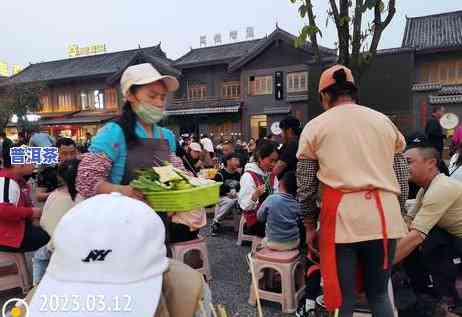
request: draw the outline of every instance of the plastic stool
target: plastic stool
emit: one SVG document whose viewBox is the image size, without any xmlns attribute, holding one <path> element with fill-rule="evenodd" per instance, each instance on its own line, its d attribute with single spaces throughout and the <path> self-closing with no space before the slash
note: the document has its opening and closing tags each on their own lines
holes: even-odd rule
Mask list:
<svg viewBox="0 0 462 317">
<path fill-rule="evenodd" d="M 24 253 L 16 253 L 0 252 L 0 291 L 2 291 L 17 288 L 21 288 L 23 293 L 26 294 L 31 288 L 31 280 L 27 268 L 25 257 Z"/>
<path fill-rule="evenodd" d="M 297 305 L 303 294 L 305 289 L 304 280 L 304 270 L 298 268 L 301 268 L 302 264 L 298 250 L 284 251 L 273 251 L 267 248 L 258 251 L 253 259 L 254 270 L 257 278 L 262 275 L 264 269 L 273 269 L 279 273 L 281 277 L 281 293 L 277 293 L 262 289 L 257 285 L 260 298 L 266 300 L 281 303 L 283 313 L 291 313 L 295 312 Z M 256 300 L 254 286 L 251 285 L 249 301 L 249 304 L 254 305 L 256 304 Z M 296 290 L 296 282 L 299 282 L 299 288 Z"/>
<path fill-rule="evenodd" d="M 240 223 L 239 225 L 238 236 L 237 245 L 241 246 L 243 241 L 248 241 L 253 242 L 255 236 L 253 235 L 249 235 L 244 233 L 245 222 L 245 218 L 244 215 L 241 215 Z"/>
<path fill-rule="evenodd" d="M 257 236 L 253 236 L 252 244 L 251 246 L 251 250 L 252 254 L 256 254 L 254 253 L 256 252 L 258 247 L 261 243 L 263 239 L 262 238 Z"/>
<path fill-rule="evenodd" d="M 199 239 L 183 242 L 174 243 L 169 246 L 172 252 L 172 258 L 189 265 L 191 264 L 185 262 L 184 259 L 186 254 L 192 251 L 198 251 L 202 260 L 202 267 L 195 269 L 200 272 L 205 276 L 207 281 L 212 279 L 209 263 L 207 246 L 205 237 L 200 237 Z"/>
</svg>

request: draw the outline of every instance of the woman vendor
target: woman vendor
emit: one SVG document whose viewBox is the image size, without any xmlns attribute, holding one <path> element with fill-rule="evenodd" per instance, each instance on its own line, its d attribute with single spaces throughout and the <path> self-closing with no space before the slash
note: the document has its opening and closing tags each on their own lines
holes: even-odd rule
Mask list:
<svg viewBox="0 0 462 317">
<path fill-rule="evenodd" d="M 168 94 L 176 91 L 179 87 L 179 81 L 174 77 L 161 75 L 149 62 L 128 67 L 121 76 L 121 90 L 126 101 L 123 106 L 121 116 L 115 121 L 106 124 L 92 140 L 89 152 L 83 155 L 79 166 L 76 184 L 78 192 L 84 197 L 88 197 L 102 193 L 119 192 L 127 196 L 138 199 L 143 199 L 143 194 L 133 188 L 129 184 L 134 177 L 134 170 L 160 165 L 167 160 L 177 167 L 182 167 L 181 159 L 175 157 L 176 145 L 176 137 L 169 129 L 161 127 L 157 124 L 165 115 L 165 107 Z M 181 220 L 176 223 L 174 218 L 171 225 L 166 219 L 166 215 L 163 213 L 159 214 L 163 219 L 171 236 L 175 236 L 175 241 L 187 241 L 197 237 L 197 228 L 203 225 L 204 217 L 200 214 L 181 215 Z"/>
<path fill-rule="evenodd" d="M 384 317 L 393 317 L 394 313 L 387 291 L 397 240 L 405 235 L 406 229 L 401 213 L 404 209 L 408 188 L 408 166 L 401 153 L 405 147 L 404 137 L 388 117 L 371 109 L 357 104 L 357 91 L 351 71 L 344 66 L 336 65 L 322 73 L 319 84 L 321 102 L 325 112 L 308 123 L 301 134 L 297 156 L 299 160 L 297 170 L 299 199 L 306 214 L 305 225 L 307 232 L 307 242 L 311 250 L 316 234 L 318 215 L 316 199 L 320 181 L 322 200 L 320 215 L 320 255 L 324 294 L 324 302 L 328 311 L 339 310 L 342 317 L 351 317 L 356 299 L 356 271 L 362 272 L 364 289 L 373 316 Z"/>
</svg>

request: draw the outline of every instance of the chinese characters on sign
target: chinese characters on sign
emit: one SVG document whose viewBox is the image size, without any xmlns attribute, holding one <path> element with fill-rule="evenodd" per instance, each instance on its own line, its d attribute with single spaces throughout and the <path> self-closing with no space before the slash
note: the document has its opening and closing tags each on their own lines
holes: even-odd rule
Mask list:
<svg viewBox="0 0 462 317">
<path fill-rule="evenodd" d="M 12 75 L 16 75 L 18 73 L 22 71 L 22 67 L 23 66 L 19 65 L 14 64 L 12 70 Z"/>
<path fill-rule="evenodd" d="M 237 40 L 238 36 L 238 31 L 236 30 L 232 30 L 234 31 L 230 31 L 229 36 L 230 40 L 235 41 Z"/>
<path fill-rule="evenodd" d="M 200 47 L 207 46 L 207 37 L 205 36 L 201 36 L 200 39 Z"/>
<path fill-rule="evenodd" d="M 51 165 L 58 164 L 58 147 L 29 147 L 23 146 L 21 147 L 14 147 L 10 149 L 11 164 L 38 164 Z"/>
<path fill-rule="evenodd" d="M 8 63 L 1 61 L 0 62 L 0 76 L 8 77 L 11 75 L 15 75 L 21 71 L 22 71 L 22 66 L 16 64 L 12 65 L 12 70 L 10 73 L 10 69 Z"/>
<path fill-rule="evenodd" d="M 255 35 L 254 32 L 254 28 L 252 27 L 247 27 L 246 30 L 246 39 L 253 39 Z"/>
<path fill-rule="evenodd" d="M 85 47 L 80 47 L 77 45 L 73 44 L 68 46 L 68 56 L 72 58 L 73 57 L 74 57 L 97 54 L 106 52 L 106 45 L 104 44 L 97 44 Z"/>
<path fill-rule="evenodd" d="M 222 39 L 221 34 L 218 33 L 214 35 L 214 40 L 215 44 L 220 44 L 222 43 Z"/>
<path fill-rule="evenodd" d="M 8 68 L 8 64 L 6 62 L 0 61 L 0 76 L 10 77 L 8 76 L 10 76 Z"/>
</svg>

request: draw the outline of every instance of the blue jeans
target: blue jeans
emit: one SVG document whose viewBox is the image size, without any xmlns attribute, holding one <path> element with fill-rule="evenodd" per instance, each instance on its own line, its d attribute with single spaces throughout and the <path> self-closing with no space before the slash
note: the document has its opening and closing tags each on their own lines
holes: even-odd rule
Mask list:
<svg viewBox="0 0 462 317">
<path fill-rule="evenodd" d="M 48 266 L 51 255 L 51 253 L 47 247 L 48 246 L 43 246 L 34 253 L 33 260 L 33 282 L 34 286 L 38 285 L 40 281 L 45 273 Z"/>
</svg>

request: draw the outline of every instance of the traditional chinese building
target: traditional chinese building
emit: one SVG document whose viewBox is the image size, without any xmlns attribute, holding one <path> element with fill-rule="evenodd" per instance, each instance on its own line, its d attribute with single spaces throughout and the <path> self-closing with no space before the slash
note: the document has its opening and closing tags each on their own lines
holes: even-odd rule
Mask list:
<svg viewBox="0 0 462 317">
<path fill-rule="evenodd" d="M 100 126 L 117 115 L 123 102 L 118 83 L 122 71 L 128 66 L 139 63 L 151 62 L 161 73 L 179 76 L 179 71 L 170 66 L 171 62 L 159 46 L 87 56 L 40 63 L 32 64 L 19 73 L 2 82 L 0 86 L 5 85 L 31 83 L 43 83 L 46 87 L 41 98 L 42 108 L 39 113 L 40 117 L 39 123 L 43 130 L 48 132 L 52 135 L 62 135 L 78 140 L 82 140 L 87 132 L 94 135 Z M 10 123 L 8 132 L 15 133 L 14 124 Z"/>
<path fill-rule="evenodd" d="M 455 11 L 441 14 L 411 18 L 407 18 L 402 47 L 407 48 L 413 48 L 415 52 L 414 63 L 415 63 L 414 82 L 412 89 L 412 103 L 416 117 L 416 125 L 419 129 L 424 127 L 434 105 L 444 105 L 448 112 L 454 112 L 462 121 L 462 11 Z"/>
<path fill-rule="evenodd" d="M 293 45 L 296 37 L 277 27 L 276 30 L 266 37 L 259 39 L 209 47 L 193 49 L 172 64 L 182 72 L 181 87 L 168 109 L 169 115 L 168 124 L 180 133 L 207 133 L 217 136 L 232 137 L 245 139 L 266 136 L 272 123 L 291 113 L 305 123 L 308 118 L 308 79 L 310 68 L 314 63 L 314 54 L 309 44 L 298 48 Z M 321 47 L 324 63 L 331 63 L 337 59 L 335 51 Z"/>
</svg>

